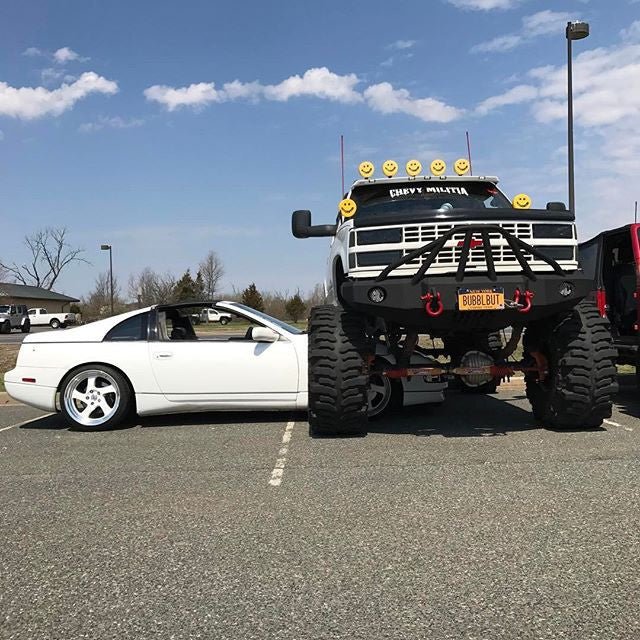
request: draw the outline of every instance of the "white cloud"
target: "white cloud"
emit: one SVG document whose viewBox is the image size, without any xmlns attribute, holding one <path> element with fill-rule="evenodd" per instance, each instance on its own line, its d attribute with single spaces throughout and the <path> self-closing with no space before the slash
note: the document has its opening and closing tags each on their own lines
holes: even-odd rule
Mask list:
<svg viewBox="0 0 640 640">
<path fill-rule="evenodd" d="M 522 18 L 522 28 L 516 33 L 503 35 L 475 45 L 469 50 L 473 53 L 496 53 L 509 51 L 538 37 L 562 33 L 566 27 L 566 23 L 575 15 L 564 12 L 557 12 L 549 10 L 544 10 Z"/>
<path fill-rule="evenodd" d="M 264 88 L 264 94 L 267 99 L 285 101 L 292 97 L 311 96 L 346 103 L 360 102 L 362 98 L 354 88 L 359 81 L 356 75 L 352 73 L 342 76 L 329 71 L 326 67 L 309 69 L 301 76 L 297 75 L 289 77 L 277 85 L 269 85 Z"/>
<path fill-rule="evenodd" d="M 574 113 L 576 128 L 576 148 L 582 146 L 584 150 L 576 155 L 577 195 L 577 206 L 582 233 L 594 233 L 599 229 L 629 222 L 634 197 L 628 186 L 635 184 L 640 147 L 640 46 L 622 32 L 620 44 L 609 47 L 583 51 L 574 58 Z M 566 66 L 548 66 L 532 68 L 527 74 L 528 82 L 512 90 L 487 99 L 478 105 L 476 112 L 482 115 L 507 104 L 528 104 L 532 117 L 542 125 L 557 123 L 564 130 L 567 116 L 567 87 Z M 602 219 L 602 210 L 598 206 L 604 197 L 607 204 L 607 219 Z M 544 136 L 545 127 L 540 127 L 540 136 Z M 557 153 L 553 165 L 558 166 Z M 565 155 L 566 148 L 558 154 Z"/>
<path fill-rule="evenodd" d="M 76 61 L 84 62 L 89 60 L 89 58 L 81 57 L 79 54 L 68 47 L 62 47 L 54 52 L 52 55 L 54 61 L 59 64 L 65 64 L 69 62 Z"/>
<path fill-rule="evenodd" d="M 78 130 L 83 133 L 90 133 L 99 131 L 106 128 L 115 129 L 127 129 L 142 126 L 145 120 L 136 118 L 126 119 L 119 116 L 109 117 L 101 116 L 96 122 L 86 123 L 80 125 Z"/>
<path fill-rule="evenodd" d="M 628 28 L 621 30 L 620 35 L 623 40 L 631 42 L 640 42 L 640 20 L 637 20 L 630 24 Z"/>
<path fill-rule="evenodd" d="M 543 35 L 551 35 L 564 32 L 568 21 L 576 18 L 576 15 L 565 12 L 557 12 L 549 10 L 544 10 L 522 18 L 523 30 L 529 37 L 533 37 Z"/>
<path fill-rule="evenodd" d="M 75 103 L 93 93 L 99 93 L 109 95 L 118 92 L 118 83 L 109 80 L 93 72 L 85 72 L 74 82 L 70 84 L 62 84 L 59 88 L 52 90 L 41 87 L 12 87 L 5 83 L 0 81 L 0 115 L 28 120 L 35 119 L 49 115 L 58 116 L 73 107 Z"/>
<path fill-rule="evenodd" d="M 500 107 L 508 105 L 519 104 L 529 102 L 537 97 L 539 92 L 536 87 L 529 85 L 518 85 L 497 96 L 493 96 L 483 101 L 477 106 L 476 111 L 481 115 L 485 115 L 494 110 Z"/>
<path fill-rule="evenodd" d="M 458 8 L 464 9 L 488 11 L 497 9 L 502 10 L 514 8 L 523 2 L 523 0 L 448 0 L 448 2 Z"/>
<path fill-rule="evenodd" d="M 37 57 L 43 55 L 44 55 L 41 50 L 35 47 L 30 47 L 23 51 L 22 55 L 29 57 Z"/>
<path fill-rule="evenodd" d="M 43 83 L 48 84 L 60 80 L 64 75 L 64 71 L 59 69 L 51 68 L 45 68 L 40 71 L 41 79 Z"/>
<path fill-rule="evenodd" d="M 393 43 L 387 46 L 386 49 L 401 50 L 405 50 L 411 48 L 416 44 L 417 40 L 398 40 Z"/>
<path fill-rule="evenodd" d="M 486 53 L 503 52 L 508 51 L 518 46 L 522 43 L 522 36 L 513 34 L 511 35 L 499 36 L 488 41 L 483 42 L 473 46 L 470 50 L 473 53 Z"/>
<path fill-rule="evenodd" d="M 362 102 L 362 96 L 354 89 L 359 81 L 355 74 L 339 75 L 332 72 L 325 67 L 308 69 L 302 76 L 294 75 L 275 85 L 264 85 L 256 81 L 248 83 L 244 83 L 238 80 L 225 84 L 217 90 L 214 83 L 199 83 L 179 88 L 175 88 L 163 85 L 155 85 L 145 90 L 144 94 L 148 100 L 160 103 L 170 111 L 186 106 L 200 108 L 212 103 L 219 103 L 241 99 L 256 100 L 263 99 L 275 101 L 286 101 L 295 97 L 313 97 L 345 103 Z"/>
<path fill-rule="evenodd" d="M 223 102 L 222 93 L 215 89 L 214 83 L 196 83 L 186 87 L 174 88 L 164 85 L 155 85 L 148 88 L 143 92 L 147 100 L 159 103 L 166 107 L 168 111 L 173 111 L 178 108 L 186 106 L 201 108 L 213 102 Z"/>
<path fill-rule="evenodd" d="M 162 85 L 155 85 L 145 90 L 144 94 L 149 101 L 158 102 L 170 112 L 182 107 L 190 107 L 200 109 L 210 104 L 241 100 L 255 101 L 266 100 L 283 102 L 295 97 L 313 97 L 348 104 L 354 104 L 366 101 L 367 105 L 375 111 L 383 113 L 406 113 L 427 122 L 449 122 L 462 116 L 463 110 L 451 106 L 435 98 L 413 98 L 406 89 L 395 89 L 387 82 L 370 86 L 362 93 L 356 90 L 356 85 L 361 82 L 355 74 L 338 75 L 323 67 L 307 70 L 302 76 L 294 75 L 275 85 L 264 85 L 257 81 L 246 83 L 237 80 L 223 85 L 218 90 L 214 83 L 200 83 L 178 88 Z"/>
<path fill-rule="evenodd" d="M 364 92 L 364 96 L 369 106 L 374 110 L 385 114 L 394 113 L 404 113 L 418 118 L 424 121 L 445 123 L 456 119 L 462 116 L 463 111 L 434 98 L 413 98 L 406 89 L 394 89 L 390 83 L 384 82 L 368 87 Z"/>
</svg>

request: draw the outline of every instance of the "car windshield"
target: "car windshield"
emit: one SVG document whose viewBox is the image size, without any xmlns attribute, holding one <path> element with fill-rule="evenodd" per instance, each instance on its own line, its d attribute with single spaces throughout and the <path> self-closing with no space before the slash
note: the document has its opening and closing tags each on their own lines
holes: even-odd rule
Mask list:
<svg viewBox="0 0 640 640">
<path fill-rule="evenodd" d="M 376 184 L 376 188 L 368 187 L 355 188 L 352 197 L 358 204 L 357 214 L 359 218 L 400 213 L 446 212 L 455 209 L 482 209 L 512 208 L 511 204 L 492 182 L 464 182 L 463 181 L 439 184 L 420 182 L 394 183 L 383 186 Z"/>
<path fill-rule="evenodd" d="M 9 313 L 10 310 L 10 306 L 8 305 L 0 305 L 0 313 Z"/>
<path fill-rule="evenodd" d="M 249 312 L 261 319 L 272 323 L 293 334 L 299 335 L 305 332 L 291 325 L 280 320 L 239 303 L 234 303 L 234 306 L 244 311 Z M 220 310 L 225 311 L 221 307 Z"/>
</svg>

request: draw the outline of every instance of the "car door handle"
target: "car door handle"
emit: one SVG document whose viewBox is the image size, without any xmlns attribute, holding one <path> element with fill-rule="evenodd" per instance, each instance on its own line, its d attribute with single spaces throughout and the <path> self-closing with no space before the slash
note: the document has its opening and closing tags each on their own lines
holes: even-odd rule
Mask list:
<svg viewBox="0 0 640 640">
<path fill-rule="evenodd" d="M 158 353 L 154 353 L 154 358 L 157 359 L 167 359 L 172 357 L 174 353 L 168 352 L 156 352 Z"/>
</svg>

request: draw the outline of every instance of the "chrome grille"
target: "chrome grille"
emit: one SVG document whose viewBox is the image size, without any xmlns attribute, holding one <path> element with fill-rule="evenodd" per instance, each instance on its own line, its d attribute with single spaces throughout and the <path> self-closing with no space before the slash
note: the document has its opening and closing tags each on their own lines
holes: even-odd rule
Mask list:
<svg viewBox="0 0 640 640">
<path fill-rule="evenodd" d="M 427 243 L 436 239 L 453 228 L 468 225 L 468 221 L 459 224 L 443 223 L 438 223 L 408 226 L 404 227 L 404 242 L 409 243 Z M 525 241 L 532 239 L 533 235 L 532 227 L 532 223 L 522 222 L 523 223 L 509 222 L 507 223 L 497 223 L 505 230 L 519 238 Z M 503 238 L 497 233 L 490 233 L 490 239 L 495 240 Z M 458 240 L 464 238 L 464 233 L 454 235 L 454 239 Z"/>
</svg>

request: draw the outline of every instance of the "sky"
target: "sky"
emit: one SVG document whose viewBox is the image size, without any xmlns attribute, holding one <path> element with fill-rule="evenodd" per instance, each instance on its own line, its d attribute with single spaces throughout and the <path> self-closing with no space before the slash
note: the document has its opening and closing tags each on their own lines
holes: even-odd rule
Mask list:
<svg viewBox="0 0 640 640">
<path fill-rule="evenodd" d="M 225 266 L 224 290 L 241 289 L 254 281 L 260 290 L 305 291 L 323 279 L 328 249 L 327 239 L 295 240 L 289 227 L 292 210 L 311 209 L 314 223 L 332 222 L 341 196 L 339 138 L 344 135 L 346 184 L 357 178 L 357 163 L 369 159 L 378 169 L 387 158 L 403 163 L 417 157 L 426 167 L 436 156 L 451 164 L 466 153 L 465 131 L 470 133 L 474 174 L 499 175 L 501 187 L 510 196 L 525 191 L 541 209 L 549 201 L 566 201 L 566 21 L 588 20 L 591 36 L 574 44 L 576 211 L 580 239 L 586 240 L 600 230 L 633 221 L 633 201 L 640 198 L 640 2 L 636 0 L 375 0 L 272 1 L 162 0 L 6 0 L 0 6 L 0 252 L 3 261 L 25 260 L 24 236 L 46 226 L 67 227 L 71 244 L 84 248 L 88 263 L 69 268 L 55 288 L 76 297 L 87 293 L 109 261 L 98 245 L 112 243 L 115 274 L 122 283 L 146 267 L 178 275 L 196 266 L 209 250 L 217 251 Z"/>
</svg>

